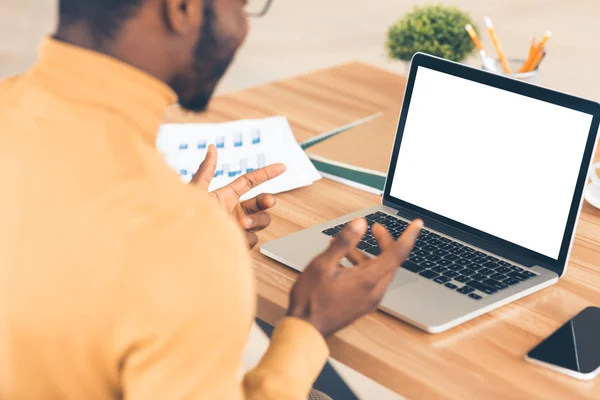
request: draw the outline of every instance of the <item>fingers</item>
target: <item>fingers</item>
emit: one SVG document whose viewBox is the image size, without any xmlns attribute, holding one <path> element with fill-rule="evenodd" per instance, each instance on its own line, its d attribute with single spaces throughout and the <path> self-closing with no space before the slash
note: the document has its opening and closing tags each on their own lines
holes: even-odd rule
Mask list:
<svg viewBox="0 0 600 400">
<path fill-rule="evenodd" d="M 372 230 L 373 234 L 377 241 L 380 248 L 384 251 L 388 250 L 395 242 L 394 238 L 390 234 L 385 227 L 377 223 L 373 225 Z"/>
<path fill-rule="evenodd" d="M 410 224 L 398 241 L 390 245 L 387 249 L 382 252 L 381 256 L 376 259 L 368 266 L 361 270 L 367 283 L 370 283 L 374 286 L 383 278 L 388 274 L 393 273 L 406 261 L 420 233 L 423 226 L 423 220 L 417 219 Z"/>
<path fill-rule="evenodd" d="M 271 218 L 269 214 L 265 212 L 260 212 L 260 213 L 243 216 L 240 223 L 243 228 L 248 231 L 252 232 L 256 232 L 264 229 L 268 227 L 271 222 Z"/>
<path fill-rule="evenodd" d="M 357 265 L 365 262 L 369 260 L 369 257 L 356 248 L 352 248 L 349 252 L 346 257 L 352 264 Z"/>
<path fill-rule="evenodd" d="M 199 169 L 194 175 L 190 182 L 208 191 L 209 185 L 215 174 L 217 163 L 217 151 L 215 146 L 212 143 L 208 148 L 206 156 L 204 160 L 200 165 Z"/>
<path fill-rule="evenodd" d="M 313 260 L 310 266 L 315 266 L 320 268 L 329 269 L 335 268 L 342 259 L 346 258 L 350 251 L 354 249 L 366 231 L 367 225 L 366 220 L 361 218 L 353 221 L 346 225 L 342 231 L 336 236 L 327 249 Z"/>
<path fill-rule="evenodd" d="M 255 234 L 251 232 L 245 231 L 246 239 L 250 250 L 251 249 L 252 249 L 257 245 L 258 241 L 258 236 Z"/>
<path fill-rule="evenodd" d="M 234 191 L 237 196 L 239 197 L 261 184 L 277 177 L 285 172 L 286 168 L 284 164 L 278 163 L 280 164 L 274 164 L 257 170 L 247 173 L 234 181 L 225 187 Z"/>
<path fill-rule="evenodd" d="M 394 255 L 398 259 L 402 259 L 402 263 L 407 259 L 419 236 L 424 225 L 423 220 L 417 219 L 410 224 L 400 238 L 390 248 L 389 252 Z"/>
<path fill-rule="evenodd" d="M 242 201 L 241 206 L 243 210 L 246 214 L 253 214 L 261 212 L 271 208 L 275 205 L 276 201 L 275 197 L 271 194 L 262 194 L 254 198 L 243 202 Z"/>
</svg>

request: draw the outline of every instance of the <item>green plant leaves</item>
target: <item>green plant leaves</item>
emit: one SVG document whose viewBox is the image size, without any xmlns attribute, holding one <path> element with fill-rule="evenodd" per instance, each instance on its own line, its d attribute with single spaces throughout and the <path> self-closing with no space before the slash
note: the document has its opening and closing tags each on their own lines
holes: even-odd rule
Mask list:
<svg viewBox="0 0 600 400">
<path fill-rule="evenodd" d="M 454 61 L 462 61 L 476 49 L 465 29 L 465 24 L 472 24 L 477 31 L 475 23 L 469 15 L 455 7 L 450 7 L 442 5 L 432 5 L 434 6 L 415 7 L 413 11 L 403 17 L 389 28 L 386 46 L 391 58 L 409 61 L 416 52 L 422 52 Z"/>
</svg>

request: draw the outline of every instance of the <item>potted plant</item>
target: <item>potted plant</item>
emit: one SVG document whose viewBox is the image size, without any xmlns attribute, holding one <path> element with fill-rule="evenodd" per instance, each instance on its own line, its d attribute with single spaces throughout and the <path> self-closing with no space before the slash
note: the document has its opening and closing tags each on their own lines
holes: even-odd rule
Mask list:
<svg viewBox="0 0 600 400">
<path fill-rule="evenodd" d="M 477 30 L 476 25 L 470 15 L 455 7 L 439 5 L 417 6 L 409 13 L 397 21 L 389 28 L 386 46 L 389 53 L 390 58 L 404 61 L 408 65 L 413 55 L 418 51 L 458 62 L 462 61 L 476 49 L 464 26 L 470 24 Z"/>
</svg>

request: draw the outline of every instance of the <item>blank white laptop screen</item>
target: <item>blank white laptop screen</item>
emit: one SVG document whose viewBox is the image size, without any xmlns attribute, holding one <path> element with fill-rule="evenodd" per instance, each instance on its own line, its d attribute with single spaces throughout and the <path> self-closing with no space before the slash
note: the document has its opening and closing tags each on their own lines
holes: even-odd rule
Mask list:
<svg viewBox="0 0 600 400">
<path fill-rule="evenodd" d="M 417 73 L 390 194 L 394 197 L 554 259 L 558 258 L 593 116 L 577 111 L 422 67 L 418 67 Z"/>
</svg>

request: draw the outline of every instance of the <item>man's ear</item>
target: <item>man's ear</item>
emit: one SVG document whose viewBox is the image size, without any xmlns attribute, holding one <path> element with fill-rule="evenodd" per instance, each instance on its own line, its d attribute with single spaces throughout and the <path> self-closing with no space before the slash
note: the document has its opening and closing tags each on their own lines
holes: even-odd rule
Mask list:
<svg viewBox="0 0 600 400">
<path fill-rule="evenodd" d="M 174 34 L 181 35 L 188 35 L 191 33 L 199 32 L 199 27 L 202 23 L 204 4 L 204 0 L 164 0 L 165 19 L 168 27 Z"/>
</svg>

